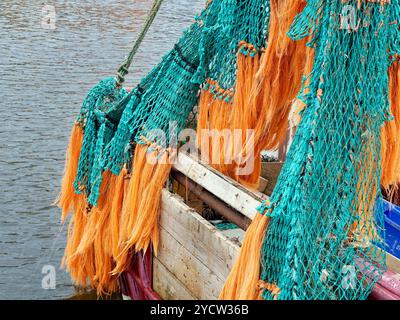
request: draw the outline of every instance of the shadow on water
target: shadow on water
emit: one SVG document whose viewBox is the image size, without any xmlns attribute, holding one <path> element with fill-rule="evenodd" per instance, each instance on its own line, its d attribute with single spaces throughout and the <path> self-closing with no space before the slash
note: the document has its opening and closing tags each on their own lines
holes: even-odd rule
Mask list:
<svg viewBox="0 0 400 320">
<path fill-rule="evenodd" d="M 31 0 L 0 0 L 0 93 L 0 111 L 3 120 L 0 129 L 0 188 L 2 192 L 0 199 L 0 299 L 64 299 L 73 295 L 74 288 L 67 273 L 59 267 L 65 244 L 67 227 L 60 226 L 58 209 L 50 204 L 56 199 L 64 166 L 64 156 L 70 130 L 84 97 L 90 88 L 103 78 L 114 75 L 119 65 L 127 53 L 136 34 L 142 25 L 152 1 L 148 0 L 51 0 L 47 1 Z M 165 0 L 160 12 L 140 50 L 127 80 L 127 85 L 132 86 L 160 60 L 190 23 L 203 4 L 205 0 Z M 56 13 L 55 28 L 51 30 L 43 28 L 43 4 L 54 6 Z M 42 280 L 50 266 L 54 269 L 56 280 L 56 290 L 43 290 Z M 83 294 L 74 298 L 92 298 L 92 294 Z"/>
</svg>

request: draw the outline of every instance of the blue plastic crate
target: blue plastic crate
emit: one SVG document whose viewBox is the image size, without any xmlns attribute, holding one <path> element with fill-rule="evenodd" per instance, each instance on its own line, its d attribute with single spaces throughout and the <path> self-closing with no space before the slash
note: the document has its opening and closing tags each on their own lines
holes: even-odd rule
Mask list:
<svg viewBox="0 0 400 320">
<path fill-rule="evenodd" d="M 383 206 L 385 214 L 384 219 L 385 226 L 386 232 L 386 251 L 396 257 L 400 259 L 400 207 L 393 204 L 384 200 L 383 201 Z"/>
</svg>

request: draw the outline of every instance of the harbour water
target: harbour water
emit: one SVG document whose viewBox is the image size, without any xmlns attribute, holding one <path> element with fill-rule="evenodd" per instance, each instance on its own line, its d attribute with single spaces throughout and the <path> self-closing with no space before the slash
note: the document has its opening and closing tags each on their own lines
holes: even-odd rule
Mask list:
<svg viewBox="0 0 400 320">
<path fill-rule="evenodd" d="M 55 0 L 51 1 L 25 0 L 0 0 L 0 110 L 1 115 L 0 136 L 0 299 L 64 299 L 74 295 L 74 288 L 67 273 L 59 268 L 65 244 L 66 228 L 60 225 L 60 212 L 53 204 L 58 192 L 64 165 L 65 150 L 72 124 L 80 108 L 81 103 L 87 91 L 101 79 L 113 75 L 129 50 L 132 42 L 144 21 L 153 0 Z M 127 81 L 128 86 L 132 86 L 160 60 L 161 56 L 169 50 L 203 5 L 204 0 L 165 0 L 160 12 L 140 50 Z"/>
</svg>

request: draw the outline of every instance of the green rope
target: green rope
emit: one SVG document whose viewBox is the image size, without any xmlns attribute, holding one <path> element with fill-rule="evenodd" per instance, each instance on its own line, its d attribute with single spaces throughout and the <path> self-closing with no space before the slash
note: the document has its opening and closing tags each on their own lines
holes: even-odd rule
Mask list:
<svg viewBox="0 0 400 320">
<path fill-rule="evenodd" d="M 143 41 L 157 14 L 163 1 L 164 0 L 155 0 L 151 9 L 146 19 L 145 23 L 136 40 L 134 44 L 132 49 L 123 63 L 118 70 L 116 82 L 117 87 L 121 87 L 125 80 L 125 77 L 128 73 L 133 60 L 140 46 Z"/>
</svg>

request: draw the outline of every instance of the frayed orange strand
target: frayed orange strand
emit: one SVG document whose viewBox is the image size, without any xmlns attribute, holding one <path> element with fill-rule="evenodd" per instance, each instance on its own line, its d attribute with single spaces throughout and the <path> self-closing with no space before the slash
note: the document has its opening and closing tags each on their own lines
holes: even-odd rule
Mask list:
<svg viewBox="0 0 400 320">
<path fill-rule="evenodd" d="M 123 205 L 121 216 L 120 232 L 117 251 L 118 254 L 113 256 L 116 262 L 116 266 L 112 273 L 117 274 L 122 273 L 128 267 L 130 254 L 129 250 L 124 250 L 126 246 L 126 241 L 130 238 L 130 233 L 136 224 L 140 197 L 145 187 L 144 182 L 145 180 L 149 181 L 153 173 L 154 165 L 147 162 L 147 147 L 137 143 L 134 154 L 132 175 L 128 183 Z"/>
<path fill-rule="evenodd" d="M 256 190 L 259 186 L 260 179 L 261 173 L 261 161 L 262 163 L 261 154 L 261 149 L 259 152 L 255 152 L 254 155 L 253 164 L 253 168 L 252 173 L 248 175 L 244 175 L 236 174 L 236 180 L 240 183 L 252 189 Z M 246 166 L 247 162 L 243 163 L 245 164 L 241 164 L 241 166 Z M 239 170 L 239 168 L 236 169 Z"/>
<path fill-rule="evenodd" d="M 231 128 L 233 133 L 238 129 L 242 134 L 242 141 L 231 141 L 230 146 L 233 150 L 233 165 L 230 166 L 229 171 L 229 176 L 248 187 L 256 189 L 259 183 L 259 177 L 261 170 L 261 162 L 255 164 L 254 169 L 250 175 L 238 175 L 238 166 L 243 167 L 246 163 L 242 163 L 242 159 L 246 159 L 248 152 L 253 150 L 243 150 L 243 148 L 246 144 L 248 130 L 252 130 L 256 127 L 258 114 L 255 104 L 248 103 L 248 99 L 250 96 L 254 84 L 255 76 L 260 66 L 260 56 L 258 53 L 253 57 L 244 55 L 239 53 L 237 58 L 238 64 L 238 70 L 235 91 L 235 96 L 233 105 L 232 120 Z M 255 159 L 261 156 L 256 154 L 255 154 Z M 259 171 L 256 165 L 260 166 Z"/>
<path fill-rule="evenodd" d="M 203 130 L 208 130 L 209 113 L 210 105 L 213 99 L 209 91 L 205 89 L 200 96 L 198 108 L 197 125 L 197 142 L 199 143 L 199 147 L 202 140 L 201 133 L 202 135 Z"/>
<path fill-rule="evenodd" d="M 171 164 L 169 160 L 169 156 L 167 152 L 163 151 L 164 152 L 158 160 L 159 162 L 156 166 L 154 173 L 150 180 L 146 182 L 148 184 L 143 193 L 137 195 L 140 200 L 140 204 L 138 208 L 136 224 L 131 232 L 130 237 L 126 243 L 125 251 L 133 247 L 137 253 L 142 250 L 146 252 L 151 244 L 156 256 L 158 252 L 159 236 L 159 226 L 158 222 L 161 203 L 161 193 L 167 179 L 171 170 Z"/>
<path fill-rule="evenodd" d="M 270 218 L 258 213 L 257 214 L 246 233 L 239 255 L 226 281 L 219 298 L 222 300 L 256 300 L 260 298 L 260 289 L 258 285 L 260 279 L 261 261 L 261 256 L 264 239 L 269 224 Z"/>
<path fill-rule="evenodd" d="M 209 90 L 204 90 L 201 95 L 199 103 L 199 110 L 197 132 L 197 144 L 202 153 L 202 159 L 216 169 L 225 174 L 227 174 L 227 170 L 228 166 L 225 162 L 225 157 L 224 150 L 225 139 L 223 136 L 223 130 L 230 129 L 230 123 L 229 121 L 232 108 L 232 103 L 225 100 L 214 97 L 214 94 L 210 93 Z"/>
<path fill-rule="evenodd" d="M 257 124 L 255 127 L 255 133 L 254 142 L 256 146 L 255 151 L 276 149 L 284 139 L 288 128 L 288 118 L 293 101 L 300 90 L 303 75 L 305 71 L 305 67 L 307 60 L 307 39 L 298 41 L 294 41 L 286 35 L 294 19 L 303 9 L 305 5 L 305 1 L 293 0 L 273 0 L 271 3 L 271 10 L 268 45 L 265 52 L 262 56 L 259 70 L 258 70 L 252 91 L 248 100 L 248 104 L 255 104 L 255 109 L 258 110 Z"/>
<path fill-rule="evenodd" d="M 306 45 L 307 39 L 295 42 L 286 35 L 296 15 L 302 11 L 305 5 L 305 1 L 293 0 L 272 0 L 268 44 L 266 51 L 262 56 L 259 69 L 256 74 L 253 87 L 247 101 L 249 110 L 257 110 L 257 121 L 254 134 L 255 156 L 263 150 L 272 150 L 278 147 L 285 137 L 288 127 L 288 118 L 293 101 L 300 90 L 303 75 L 312 63 L 306 59 L 307 49 Z M 260 294 L 259 280 L 260 276 L 260 264 L 263 241 L 269 224 L 269 218 L 258 214 L 247 232 L 237 261 L 227 280 L 220 296 L 221 299 L 260 299 Z M 250 146 L 246 146 L 247 151 Z"/>
<path fill-rule="evenodd" d="M 118 199 L 116 199 L 116 194 L 119 198 L 120 192 L 121 184 L 118 184 L 120 178 L 108 172 L 103 173 L 103 182 L 100 191 L 98 207 L 94 208 L 91 214 L 94 220 L 97 220 L 94 224 L 94 238 L 92 242 L 95 266 L 95 271 L 94 280 L 96 284 L 97 295 L 108 295 L 114 292 L 117 287 L 117 277 L 111 273 L 115 266 L 113 255 L 115 248 L 113 245 L 113 230 L 112 225 L 113 205 Z"/>
<path fill-rule="evenodd" d="M 76 268 L 77 269 L 72 258 L 82 238 L 87 221 L 86 208 L 84 196 L 80 194 L 79 199 L 80 201 L 75 202 L 74 210 L 74 214 L 71 219 L 68 228 L 68 233 L 67 242 L 62 262 L 62 266 L 66 267 L 72 274 Z M 86 285 L 86 279 L 82 279 L 79 277 L 73 277 L 79 285 Z"/>
<path fill-rule="evenodd" d="M 78 168 L 80 154 L 82 146 L 83 140 L 83 130 L 80 124 L 76 123 L 73 127 L 70 137 L 70 140 L 66 155 L 66 158 L 64 174 L 62 181 L 60 194 L 56 202 L 61 209 L 62 213 L 61 219 L 64 224 L 71 210 L 74 206 L 79 200 L 79 195 L 75 194 L 74 183 Z"/>
<path fill-rule="evenodd" d="M 253 57 L 239 53 L 237 59 L 237 77 L 235 89 L 235 95 L 233 105 L 232 120 L 231 118 L 232 125 L 232 129 L 240 129 L 245 133 L 247 129 L 253 129 L 257 122 L 258 113 L 254 104 L 248 104 L 247 101 L 250 96 L 254 82 L 256 73 L 260 66 L 260 54 L 257 54 Z"/>
<path fill-rule="evenodd" d="M 229 137 L 227 138 L 223 135 L 225 134 L 224 130 L 229 130 L 230 128 L 230 124 L 229 120 L 232 109 L 232 105 L 224 100 L 216 99 L 213 105 L 212 120 L 215 120 L 210 123 L 211 145 L 211 161 L 212 166 L 224 174 L 227 174 L 228 167 L 231 155 L 230 154 L 226 155 L 226 147 L 230 148 L 229 147 Z M 218 136 L 213 136 L 213 131 L 214 129 Z M 229 134 L 228 131 L 225 132 Z"/>
<path fill-rule="evenodd" d="M 98 206 L 90 209 L 90 212 L 88 212 L 88 219 L 81 239 L 79 245 L 76 249 L 75 254 L 85 254 L 85 252 L 94 242 L 96 236 L 99 231 L 108 217 L 110 213 L 111 205 L 108 200 L 112 196 L 115 185 L 115 176 L 108 171 L 103 173 L 103 180 L 100 189 L 98 201 Z"/>
<path fill-rule="evenodd" d="M 203 92 L 204 97 L 200 102 L 200 114 L 207 108 L 209 116 L 209 129 L 228 129 L 232 132 L 236 129 L 241 129 L 244 141 L 246 137 L 246 129 L 254 129 L 254 140 L 250 143 L 243 143 L 240 151 L 232 155 L 234 162 L 230 165 L 226 165 L 226 150 L 221 147 L 223 140 L 211 143 L 211 157 L 219 160 L 213 167 L 249 187 L 256 188 L 259 182 L 259 175 L 261 171 L 261 162 L 260 153 L 264 150 L 276 150 L 285 138 L 288 128 L 290 111 L 295 98 L 300 90 L 303 75 L 312 69 L 313 59 L 306 59 L 311 49 L 306 46 L 307 39 L 299 41 L 293 41 L 286 35 L 296 15 L 302 11 L 305 5 L 305 1 L 293 0 L 273 0 L 271 4 L 271 13 L 268 45 L 266 51 L 262 54 L 257 54 L 253 57 L 248 56 L 238 53 L 238 67 L 233 106 L 228 119 L 221 114 L 220 101 L 210 102 L 211 97 Z M 254 161 L 254 170 L 251 174 L 243 176 L 238 175 L 238 166 L 245 166 L 247 161 Z M 205 127 L 205 119 L 201 118 L 201 127 Z M 228 146 L 235 150 L 234 143 L 230 142 Z M 251 151 L 253 150 L 255 159 L 250 159 Z M 201 102 L 207 100 L 207 104 Z"/>
<path fill-rule="evenodd" d="M 400 143 L 399 139 L 400 135 L 400 94 L 399 90 L 400 76 L 399 60 L 393 62 L 389 69 L 389 97 L 391 113 L 394 119 L 386 123 L 385 124 L 381 131 L 382 151 L 381 150 L 382 172 L 381 184 L 386 190 L 390 192 L 390 189 L 395 188 L 400 182 Z"/>
<path fill-rule="evenodd" d="M 99 296 L 108 295 L 113 293 L 117 287 L 117 281 L 118 277 L 112 274 L 112 270 L 114 269 L 115 265 L 112 255 L 109 248 L 110 243 L 109 242 L 110 229 L 109 226 L 110 224 L 107 218 L 102 226 L 101 226 L 99 231 L 96 235 L 93 245 L 94 250 L 95 266 L 95 278 L 96 284 L 95 288 Z"/>
<path fill-rule="evenodd" d="M 141 145 L 136 145 L 135 152 L 133 162 L 133 174 L 129 180 L 127 189 L 123 205 L 121 220 L 121 224 L 119 242 L 120 246 L 123 246 L 123 243 L 127 240 L 130 230 L 132 230 L 136 222 L 136 214 L 138 205 L 137 198 L 137 194 L 142 192 L 141 188 L 142 188 L 140 176 L 141 174 L 145 174 L 147 176 L 151 175 L 153 170 L 152 166 L 146 163 L 146 148 Z"/>
<path fill-rule="evenodd" d="M 79 196 L 79 206 L 74 208 L 74 214 L 70 224 L 68 238 L 63 263 L 67 268 L 76 284 L 86 287 L 89 282 L 96 289 L 99 296 L 112 294 L 117 288 L 117 278 L 111 273 L 115 266 L 113 259 L 114 245 L 112 237 L 113 230 L 112 215 L 119 206 L 113 207 L 117 202 L 115 198 L 116 194 L 120 199 L 121 188 L 120 177 L 114 176 L 108 171 L 103 173 L 103 179 L 99 194 L 98 207 L 88 208 L 87 202 L 83 195 Z"/>
<path fill-rule="evenodd" d="M 278 1 L 274 0 L 271 4 L 271 11 L 268 46 L 265 52 L 261 57 L 260 65 L 253 81 L 251 91 L 247 96 L 246 103 L 248 110 L 257 110 L 257 120 L 254 126 L 254 140 L 244 146 L 242 155 L 248 156 L 250 150 L 255 151 L 249 154 L 254 154 L 254 171 L 251 175 L 242 177 L 237 180 L 243 184 L 250 186 L 256 186 L 259 178 L 261 162 L 260 153 L 264 150 L 276 150 L 283 141 L 287 133 L 289 123 L 288 119 L 295 98 L 299 92 L 304 74 L 312 69 L 313 57 L 307 58 L 311 49 L 306 46 L 307 39 L 299 41 L 293 41 L 286 35 L 296 15 L 302 11 L 305 5 L 305 1 L 293 0 Z M 245 156 L 242 165 L 253 159 L 246 160 Z"/>
<path fill-rule="evenodd" d="M 253 57 L 248 56 L 238 53 L 238 69 L 237 82 L 234 102 L 228 102 L 224 99 L 215 98 L 208 90 L 204 91 L 201 96 L 199 105 L 198 132 L 198 144 L 202 152 L 207 154 L 205 157 L 211 165 L 222 173 L 231 177 L 237 179 L 236 170 L 238 164 L 234 162 L 239 158 L 234 152 L 242 151 L 241 147 L 246 137 L 246 130 L 254 128 L 257 118 L 256 110 L 248 110 L 245 100 L 250 93 L 252 85 L 252 80 L 259 65 L 259 54 Z M 242 130 L 243 133 L 239 148 L 234 145 L 238 142 L 232 140 L 235 130 Z M 203 136 L 201 130 L 206 130 L 208 133 Z M 208 147 L 208 150 L 203 149 Z M 202 141 L 205 139 L 209 141 Z"/>
<path fill-rule="evenodd" d="M 145 251 L 152 245 L 155 254 L 157 254 L 159 239 L 159 228 L 158 223 L 162 189 L 169 175 L 171 168 L 170 154 L 164 150 L 158 150 L 152 151 L 145 145 L 137 144 L 135 151 L 135 157 L 133 165 L 133 174 L 128 186 L 123 207 L 122 228 L 121 235 L 119 241 L 119 253 L 115 258 L 117 264 L 113 271 L 113 274 L 118 274 L 126 270 L 130 261 L 129 256 L 132 252 Z"/>
<path fill-rule="evenodd" d="M 123 168 L 120 174 L 117 179 L 116 184 L 114 196 L 112 200 L 112 203 L 110 215 L 110 239 L 112 250 L 113 256 L 118 256 L 119 252 L 120 252 L 119 248 L 120 228 L 121 213 L 123 208 L 124 198 L 125 194 L 127 175 L 127 169 Z"/>
</svg>

